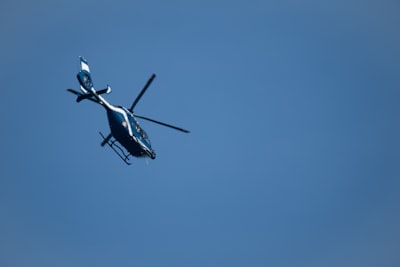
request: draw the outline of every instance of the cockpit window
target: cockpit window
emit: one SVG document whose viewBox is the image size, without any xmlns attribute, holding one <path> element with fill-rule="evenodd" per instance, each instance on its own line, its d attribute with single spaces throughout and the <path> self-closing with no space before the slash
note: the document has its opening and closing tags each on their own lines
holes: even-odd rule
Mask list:
<svg viewBox="0 0 400 267">
<path fill-rule="evenodd" d="M 147 134 L 139 125 L 135 120 L 135 126 L 134 126 L 136 130 L 143 138 L 144 139 L 149 143 L 150 146 L 151 144 Z"/>
<path fill-rule="evenodd" d="M 132 114 L 132 113 L 125 109 L 127 112 L 132 129 L 134 129 L 151 147 L 151 143 L 146 132 L 141 128 L 136 120 Z"/>
</svg>

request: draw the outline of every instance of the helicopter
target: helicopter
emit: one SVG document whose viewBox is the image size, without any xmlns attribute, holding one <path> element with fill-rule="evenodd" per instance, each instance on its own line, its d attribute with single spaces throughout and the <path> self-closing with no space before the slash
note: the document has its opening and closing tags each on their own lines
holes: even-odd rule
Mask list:
<svg viewBox="0 0 400 267">
<path fill-rule="evenodd" d="M 109 84 L 105 89 L 96 91 L 93 85 L 90 69 L 87 61 L 83 57 L 79 57 L 80 61 L 80 70 L 76 76 L 80 85 L 80 91 L 72 89 L 67 89 L 67 91 L 77 96 L 76 101 L 78 103 L 84 100 L 89 100 L 102 106 L 106 109 L 110 129 L 110 133 L 106 136 L 99 132 L 103 140 L 100 144 L 103 148 L 107 144 L 126 164 L 131 165 L 130 156 L 141 158 L 150 158 L 154 160 L 156 157 L 156 153 L 152 148 L 150 140 L 146 132 L 140 126 L 136 118 L 142 119 L 189 134 L 188 130 L 136 114 L 133 110 L 156 76 L 153 73 L 129 108 L 117 105 L 110 104 L 102 95 L 111 93 L 112 90 Z"/>
</svg>

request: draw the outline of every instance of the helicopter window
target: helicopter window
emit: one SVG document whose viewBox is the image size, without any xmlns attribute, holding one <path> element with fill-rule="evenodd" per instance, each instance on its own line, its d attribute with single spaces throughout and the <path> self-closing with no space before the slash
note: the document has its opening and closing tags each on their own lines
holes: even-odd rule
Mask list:
<svg viewBox="0 0 400 267">
<path fill-rule="evenodd" d="M 150 144 L 150 142 L 146 132 L 141 128 L 139 127 L 138 131 L 145 140 Z"/>
<path fill-rule="evenodd" d="M 149 144 L 151 145 L 150 141 L 146 132 L 141 128 L 137 122 L 132 122 L 132 123 L 136 130 L 144 140 L 146 140 L 148 143 Z"/>
<path fill-rule="evenodd" d="M 150 141 L 146 132 L 140 127 L 138 122 L 135 119 L 131 112 L 127 112 L 129 111 L 127 109 L 122 107 L 126 112 L 129 118 L 130 126 L 131 124 L 132 129 L 135 129 L 138 134 L 150 145 L 151 145 Z"/>
</svg>

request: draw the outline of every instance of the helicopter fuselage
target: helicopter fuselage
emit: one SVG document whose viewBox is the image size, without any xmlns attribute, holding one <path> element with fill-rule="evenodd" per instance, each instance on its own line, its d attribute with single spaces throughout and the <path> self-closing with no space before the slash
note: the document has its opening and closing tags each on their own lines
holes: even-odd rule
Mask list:
<svg viewBox="0 0 400 267">
<path fill-rule="evenodd" d="M 112 136 L 133 156 L 138 157 L 149 157 L 154 160 L 157 154 L 152 150 L 150 141 L 145 131 L 141 128 L 131 112 L 127 109 L 125 107 L 112 105 L 97 92 L 94 88 L 88 66 L 84 65 L 83 69 L 77 74 L 77 78 L 81 86 L 81 90 L 89 96 L 93 96 L 97 103 L 98 103 L 106 109 L 109 124 Z"/>
<path fill-rule="evenodd" d="M 136 157 L 145 157 L 147 156 L 155 160 L 156 155 L 154 151 L 152 150 L 150 141 L 145 131 L 141 128 L 136 120 L 129 110 L 123 107 L 119 106 L 112 106 L 109 108 L 107 108 L 107 115 L 110 128 L 111 132 L 114 137 L 121 145 L 125 147 L 130 154 Z"/>
</svg>

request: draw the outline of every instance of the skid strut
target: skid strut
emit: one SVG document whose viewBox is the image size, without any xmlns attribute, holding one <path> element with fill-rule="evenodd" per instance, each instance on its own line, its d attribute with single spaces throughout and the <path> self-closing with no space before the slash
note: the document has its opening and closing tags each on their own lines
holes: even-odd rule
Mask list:
<svg viewBox="0 0 400 267">
<path fill-rule="evenodd" d="M 116 145 L 117 140 L 109 140 L 112 138 L 109 136 L 105 137 L 100 131 L 99 133 L 103 139 L 101 146 L 104 146 L 105 144 L 109 145 L 112 150 L 128 165 L 132 165 L 131 164 L 129 161 L 130 154 L 125 153 L 121 147 L 117 144 Z"/>
</svg>

